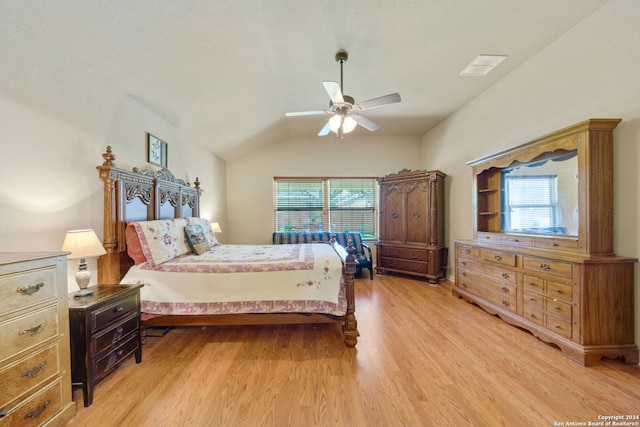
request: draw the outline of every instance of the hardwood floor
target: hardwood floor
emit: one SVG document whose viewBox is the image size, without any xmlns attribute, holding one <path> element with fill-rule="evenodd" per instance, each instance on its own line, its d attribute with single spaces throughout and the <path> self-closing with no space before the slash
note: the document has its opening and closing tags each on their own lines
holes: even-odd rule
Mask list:
<svg viewBox="0 0 640 427">
<path fill-rule="evenodd" d="M 604 360 L 600 366 L 585 368 L 564 357 L 560 350 L 452 295 L 448 281 L 434 287 L 425 282 L 390 275 L 376 276 L 373 282 L 363 278 L 356 281 L 357 315 L 361 337 L 355 350 L 343 345 L 339 325 L 197 328 L 174 329 L 162 338 L 149 337 L 143 348 L 143 362 L 137 366 L 132 357 L 95 388 L 93 406 L 83 408 L 81 389 L 73 389 L 78 412 L 71 426 L 363 426 L 554 426 L 603 421 L 602 416 L 640 416 L 640 365 L 626 366 L 621 361 Z M 639 424 L 638 418 L 623 421 Z"/>
</svg>

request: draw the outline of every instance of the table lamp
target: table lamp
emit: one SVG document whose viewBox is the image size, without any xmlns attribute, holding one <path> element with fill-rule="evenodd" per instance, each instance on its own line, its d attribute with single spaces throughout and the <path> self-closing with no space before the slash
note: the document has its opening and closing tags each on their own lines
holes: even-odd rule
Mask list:
<svg viewBox="0 0 640 427">
<path fill-rule="evenodd" d="M 218 222 L 211 222 L 212 230 L 214 233 L 222 233 L 221 227 L 220 226 Z"/>
<path fill-rule="evenodd" d="M 86 258 L 96 257 L 106 254 L 106 252 L 94 231 L 91 229 L 85 229 L 81 230 L 71 230 L 67 232 L 61 251 L 71 252 L 67 259 L 80 259 L 75 278 L 80 290 L 73 297 L 83 297 L 94 294 L 93 290 L 87 289 L 91 278 L 91 273 L 87 267 Z"/>
</svg>

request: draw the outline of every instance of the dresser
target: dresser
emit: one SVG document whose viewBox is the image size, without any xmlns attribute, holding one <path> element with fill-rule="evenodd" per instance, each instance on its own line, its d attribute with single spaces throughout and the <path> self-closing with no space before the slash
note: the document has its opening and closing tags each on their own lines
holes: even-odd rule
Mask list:
<svg viewBox="0 0 640 427">
<path fill-rule="evenodd" d="M 620 119 L 590 119 L 504 151 L 470 162 L 473 169 L 474 235 L 472 240 L 455 241 L 455 285 L 452 293 L 472 302 L 509 323 L 529 331 L 535 336 L 560 348 L 567 357 L 583 365 L 596 365 L 602 357 L 623 359 L 626 364 L 639 364 L 639 351 L 634 339 L 634 265 L 638 260 L 613 254 L 613 131 Z M 522 192 L 529 184 L 534 191 Z"/>
<path fill-rule="evenodd" d="M 78 298 L 69 293 L 69 310 L 71 345 L 72 379 L 74 384 L 81 384 L 83 389 L 84 406 L 90 406 L 93 401 L 93 387 L 116 369 L 122 361 L 134 354 L 137 363 L 141 363 L 140 302 L 140 289 L 143 285 L 99 285 L 88 288 L 94 290 L 94 295 Z"/>
<path fill-rule="evenodd" d="M 376 251 L 377 261 L 376 270 L 379 275 L 387 271 L 423 277 L 433 284 L 444 277 L 447 258 L 447 249 L 444 245 L 444 180 L 446 175 L 439 171 L 411 171 L 406 169 L 395 174 L 391 174 L 378 179 L 380 191 L 379 208 L 379 238 Z"/>
<path fill-rule="evenodd" d="M 76 406 L 72 399 L 68 326 L 67 291 L 67 254 L 55 252 L 34 253 L 0 253 L 0 342 L 0 426 L 13 426 L 64 425 L 76 415 Z"/>
</svg>

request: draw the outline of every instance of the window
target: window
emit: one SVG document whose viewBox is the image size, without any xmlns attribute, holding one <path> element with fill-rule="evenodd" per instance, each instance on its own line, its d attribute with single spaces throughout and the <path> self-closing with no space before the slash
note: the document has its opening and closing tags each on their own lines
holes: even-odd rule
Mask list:
<svg viewBox="0 0 640 427">
<path fill-rule="evenodd" d="M 538 231 L 542 229 L 552 229 L 558 226 L 558 206 L 557 175 L 532 175 L 530 176 L 521 176 L 505 177 L 505 189 L 506 193 L 505 202 L 505 229 L 509 231 Z"/>
<path fill-rule="evenodd" d="M 274 195 L 273 199 L 274 213 L 274 231 L 359 231 L 365 239 L 374 239 L 377 235 L 377 183 L 375 178 L 274 178 Z"/>
</svg>

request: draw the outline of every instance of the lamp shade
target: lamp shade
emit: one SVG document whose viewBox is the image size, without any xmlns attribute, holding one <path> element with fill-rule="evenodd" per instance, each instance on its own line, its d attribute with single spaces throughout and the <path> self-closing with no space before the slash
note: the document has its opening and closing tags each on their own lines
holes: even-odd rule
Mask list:
<svg viewBox="0 0 640 427">
<path fill-rule="evenodd" d="M 92 229 L 85 229 L 81 230 L 71 230 L 67 232 L 62 248 L 63 251 L 70 252 L 69 259 L 81 259 L 100 256 L 106 254 L 106 252 L 100 241 L 95 233 Z"/>
<path fill-rule="evenodd" d="M 218 222 L 211 222 L 212 230 L 214 233 L 222 233 L 221 227 L 220 226 Z"/>
</svg>

